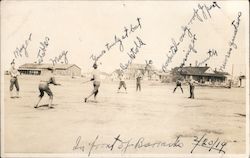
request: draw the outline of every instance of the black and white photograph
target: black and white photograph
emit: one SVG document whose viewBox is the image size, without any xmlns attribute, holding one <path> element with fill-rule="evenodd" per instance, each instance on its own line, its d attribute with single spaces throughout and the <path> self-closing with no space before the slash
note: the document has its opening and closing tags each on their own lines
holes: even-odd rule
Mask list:
<svg viewBox="0 0 250 158">
<path fill-rule="evenodd" d="M 209 1 L 140 0 L 116 1 L 62 0 L 22 0 L 18 1 L 4 0 L 0 2 L 1 8 L 1 34 L 1 153 L 1 157 L 5 158 L 50 157 L 62 158 L 81 157 L 130 157 L 203 158 L 249 158 L 249 59 L 249 2 L 245 0 L 235 1 L 231 0 Z"/>
</svg>

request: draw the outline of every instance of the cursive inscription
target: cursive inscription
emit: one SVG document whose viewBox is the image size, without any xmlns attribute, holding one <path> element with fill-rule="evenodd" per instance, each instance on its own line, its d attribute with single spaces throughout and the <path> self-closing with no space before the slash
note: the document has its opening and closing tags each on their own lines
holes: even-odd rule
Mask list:
<svg viewBox="0 0 250 158">
<path fill-rule="evenodd" d="M 205 4 L 198 4 L 198 9 L 195 9 L 194 7 L 193 12 L 194 10 L 193 15 L 192 17 L 188 23 L 188 25 L 192 24 L 196 19 L 200 21 L 201 22 L 202 22 L 207 19 L 210 18 L 211 18 L 211 13 L 210 13 L 212 9 L 216 8 L 221 9 L 221 7 L 216 3 L 218 2 L 213 2 L 212 4 L 208 6 Z"/>
<path fill-rule="evenodd" d="M 182 148 L 184 145 L 181 140 L 181 136 L 177 136 L 174 140 L 170 141 L 160 141 L 162 140 L 154 141 L 149 141 L 145 139 L 147 138 L 141 137 L 138 139 L 131 139 L 133 138 L 126 139 L 122 138 L 119 133 L 119 135 L 113 138 L 114 139 L 109 142 L 111 143 L 100 143 L 100 139 L 99 136 L 96 136 L 94 140 L 92 142 L 86 143 L 86 141 L 84 145 L 84 143 L 81 139 L 81 136 L 77 137 L 77 139 L 74 146 L 73 145 L 73 150 L 79 150 L 82 152 L 87 152 L 89 156 L 99 149 L 105 149 L 108 151 L 110 151 L 117 150 L 121 152 L 121 154 L 125 154 L 129 149 L 139 150 L 145 148 L 171 148 Z"/>
<path fill-rule="evenodd" d="M 201 136 L 197 136 L 195 135 L 191 141 L 186 141 L 191 143 L 189 144 L 184 144 L 183 141 L 184 138 L 182 136 L 178 136 L 171 140 L 166 141 L 162 140 L 150 140 L 144 137 L 134 138 L 127 138 L 127 139 L 121 136 L 120 134 L 113 138 L 107 143 L 108 142 L 103 142 L 100 136 L 98 135 L 91 141 L 89 142 L 83 141 L 81 136 L 77 137 L 76 141 L 74 143 L 72 150 L 75 151 L 79 151 L 88 154 L 88 156 L 90 156 L 99 150 L 104 150 L 112 152 L 113 151 L 118 151 L 122 153 L 120 154 L 126 154 L 127 151 L 132 150 L 139 151 L 145 149 L 155 150 L 159 148 L 181 150 L 185 147 L 192 147 L 190 151 L 193 154 L 195 151 L 203 149 L 207 150 L 209 152 L 217 152 L 222 154 L 226 154 L 225 147 L 228 143 L 219 138 L 213 139 L 215 138 L 209 138 L 206 133 Z"/>
<path fill-rule="evenodd" d="M 130 51 L 126 54 L 130 57 L 129 58 L 128 62 L 124 64 L 120 63 L 121 72 L 122 71 L 123 71 L 127 69 L 130 64 L 132 64 L 133 60 L 137 57 L 136 56 L 139 52 L 141 47 L 145 45 L 147 45 L 138 37 L 136 37 L 137 41 L 134 41 L 134 47 L 130 48 Z"/>
<path fill-rule="evenodd" d="M 211 15 L 211 11 L 216 8 L 221 9 L 221 7 L 216 3 L 218 2 L 213 2 L 213 3 L 209 5 L 203 4 L 198 4 L 198 8 L 194 8 L 193 11 L 194 11 L 193 15 L 189 21 L 186 25 L 187 26 L 182 27 L 183 32 L 179 38 L 178 42 L 175 42 L 172 37 L 172 43 L 170 47 L 170 49 L 167 55 L 166 54 L 167 58 L 165 62 L 162 66 L 162 69 L 165 73 L 167 70 L 167 68 L 170 63 L 171 63 L 173 58 L 176 54 L 178 50 L 178 46 L 180 46 L 180 45 L 183 41 L 186 36 L 186 33 L 188 33 L 189 37 L 192 38 L 191 32 L 190 29 L 191 29 L 190 27 L 196 19 L 197 19 L 202 22 L 205 20 L 203 19 L 207 19 L 212 17 Z M 182 60 L 185 60 L 188 53 L 186 53 L 186 55 L 184 59 Z"/>
<path fill-rule="evenodd" d="M 223 63 L 220 67 L 219 70 L 222 71 L 225 69 L 227 64 L 228 60 L 229 59 L 233 49 L 237 49 L 237 46 L 235 42 L 235 39 L 238 32 L 238 28 L 240 23 L 240 18 L 242 14 L 243 13 L 239 12 L 238 13 L 237 19 L 232 21 L 231 25 L 233 26 L 234 30 L 233 36 L 231 40 L 229 42 L 229 48 L 225 56 Z"/>
<path fill-rule="evenodd" d="M 62 64 L 68 64 L 68 62 L 67 55 L 68 51 L 63 51 L 59 56 L 49 60 L 52 61 L 53 66 L 54 65 L 58 63 L 59 62 Z"/>
<path fill-rule="evenodd" d="M 73 147 L 73 151 L 76 150 L 81 150 L 82 152 L 86 151 L 83 149 L 85 149 L 84 145 L 80 145 L 81 142 L 82 144 L 81 140 L 81 136 L 79 136 L 76 141 L 76 143 Z"/>
<path fill-rule="evenodd" d="M 196 40 L 196 35 L 194 34 L 191 40 L 191 43 L 189 44 L 188 51 L 186 53 L 182 63 L 181 64 L 180 68 L 182 68 L 185 64 L 185 63 L 187 60 L 191 52 L 197 53 L 196 49 L 194 48 L 195 46 L 195 42 L 197 39 Z"/>
<path fill-rule="evenodd" d="M 27 58 L 28 57 L 29 57 L 27 49 L 29 44 L 30 44 L 32 35 L 32 33 L 30 33 L 28 39 L 24 40 L 26 41 L 20 46 L 22 47 L 16 47 L 15 51 L 13 52 L 15 57 L 15 58 L 22 57 L 23 56 L 23 52 Z"/>
<path fill-rule="evenodd" d="M 40 65 L 43 61 L 43 59 L 46 54 L 46 50 L 49 44 L 49 39 L 50 41 L 49 37 L 45 37 L 45 40 L 42 42 L 40 42 L 40 45 L 37 56 L 38 62 Z"/>
<path fill-rule="evenodd" d="M 209 49 L 208 53 L 207 51 L 208 56 L 209 57 L 207 57 L 199 63 L 195 66 L 198 66 L 199 67 L 208 61 L 214 56 L 218 56 L 217 51 L 213 49 L 211 50 Z"/>
<path fill-rule="evenodd" d="M 183 40 L 186 36 L 187 34 L 188 36 L 193 42 L 193 47 L 191 43 L 189 47 L 191 48 L 193 48 L 189 51 L 194 50 L 194 42 L 196 39 L 195 33 L 194 35 L 191 30 L 188 26 L 183 26 L 181 27 L 183 31 L 180 37 L 178 38 L 178 42 L 176 42 L 173 38 L 171 39 L 172 43 L 172 45 L 170 47 L 169 54 L 167 54 L 167 59 L 164 64 L 163 66 L 162 64 L 162 69 L 165 73 L 166 71 L 168 66 L 172 61 L 173 57 L 174 57 L 178 50 L 178 46 L 180 46 L 180 45 L 183 41 Z M 185 55 L 187 56 L 190 54 L 186 55 L 188 54 Z M 195 51 L 196 53 L 196 50 Z"/>
<path fill-rule="evenodd" d="M 124 51 L 124 48 L 123 41 L 126 39 L 133 33 L 139 29 L 141 29 L 142 28 L 141 23 L 141 18 L 137 18 L 137 24 L 133 25 L 134 24 L 130 24 L 130 26 L 128 27 L 125 26 L 121 36 L 115 35 L 114 36 L 114 37 L 112 42 L 108 42 L 105 44 L 105 48 L 103 49 L 99 55 L 93 55 L 93 53 L 90 57 L 90 59 L 94 60 L 95 62 L 99 60 L 103 55 L 110 51 L 113 47 L 117 46 L 119 47 L 119 51 L 122 52 Z"/>
</svg>

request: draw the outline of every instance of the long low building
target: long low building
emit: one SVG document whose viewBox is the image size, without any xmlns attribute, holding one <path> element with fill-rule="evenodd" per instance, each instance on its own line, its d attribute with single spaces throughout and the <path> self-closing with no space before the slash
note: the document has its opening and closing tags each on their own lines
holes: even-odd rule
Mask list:
<svg viewBox="0 0 250 158">
<path fill-rule="evenodd" d="M 187 80 L 188 79 L 192 76 L 194 80 L 198 81 L 199 82 L 217 82 L 221 83 L 226 81 L 226 80 L 229 75 L 229 73 L 225 72 L 219 72 L 215 70 L 213 70 L 209 67 L 208 66 L 202 67 L 196 67 L 188 66 L 190 67 L 185 67 L 179 68 L 181 67 L 176 67 L 172 70 L 172 74 L 176 77 L 173 78 L 178 78 L 182 77 Z"/>
<path fill-rule="evenodd" d="M 27 63 L 23 65 L 22 65 L 18 68 L 18 72 L 19 70 L 20 74 L 33 75 L 44 75 L 48 73 L 49 73 L 48 67 L 49 68 L 54 67 L 55 69 L 55 75 L 72 76 L 81 76 L 81 68 L 74 64 L 54 64 L 56 65 L 48 64 L 39 64 L 31 63 Z"/>
</svg>

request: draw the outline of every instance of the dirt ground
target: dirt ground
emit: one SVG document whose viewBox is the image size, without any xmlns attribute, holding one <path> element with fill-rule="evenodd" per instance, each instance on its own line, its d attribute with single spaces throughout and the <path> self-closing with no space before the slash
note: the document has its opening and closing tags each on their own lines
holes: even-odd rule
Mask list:
<svg viewBox="0 0 250 158">
<path fill-rule="evenodd" d="M 245 123 L 246 121 L 245 88 L 234 88 L 230 89 L 199 87 L 195 87 L 195 99 L 188 99 L 189 92 L 188 86 L 183 86 L 184 94 L 178 89 L 173 94 L 174 84 L 163 84 L 156 82 L 142 81 L 142 92 L 135 92 L 135 81 L 127 81 L 128 93 L 117 93 L 118 81 L 112 82 L 102 82 L 98 96 L 98 103 L 90 102 L 84 103 L 84 97 L 88 95 L 92 89 L 92 83 L 81 84 L 87 79 L 82 78 L 56 77 L 56 80 L 63 86 L 50 86 L 54 94 L 54 109 L 49 109 L 45 106 L 35 110 L 33 107 L 37 101 L 39 92 L 38 87 L 41 76 L 19 76 L 20 92 L 21 98 L 11 99 L 9 96 L 9 76 L 5 76 L 4 85 L 4 115 L 5 153 L 88 153 L 89 147 L 87 144 L 94 141 L 98 135 L 98 143 L 112 143 L 115 137 L 119 135 L 121 139 L 135 141 L 144 136 L 146 142 L 164 141 L 168 142 L 173 141 L 180 135 L 183 148 L 142 148 L 138 150 L 130 147 L 125 154 L 140 154 L 144 153 L 167 154 L 175 153 L 180 154 L 190 153 L 193 146 L 194 135 L 200 137 L 204 134 L 210 139 L 218 139 L 228 142 L 224 149 L 227 154 L 243 154 L 245 151 Z M 73 150 L 78 136 L 81 136 L 81 143 L 85 144 L 85 151 L 77 150 Z M 218 152 L 214 150 L 209 152 L 208 149 L 196 147 L 195 153 L 210 153 L 215 154 Z M 103 153 L 110 154 L 111 151 L 104 148 L 99 148 L 92 153 Z M 48 97 L 46 94 L 41 103 L 43 105 L 48 103 Z M 117 148 L 111 152 L 117 154 L 122 153 Z"/>
</svg>

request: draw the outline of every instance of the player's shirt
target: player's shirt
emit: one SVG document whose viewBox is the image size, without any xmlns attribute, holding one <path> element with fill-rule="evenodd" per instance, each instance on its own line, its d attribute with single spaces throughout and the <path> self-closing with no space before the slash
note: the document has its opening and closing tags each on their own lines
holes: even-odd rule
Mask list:
<svg viewBox="0 0 250 158">
<path fill-rule="evenodd" d="M 142 77 L 141 73 L 137 73 L 136 75 L 136 79 L 137 83 L 141 83 L 140 82 L 142 78 Z"/>
<path fill-rule="evenodd" d="M 47 84 L 47 85 L 52 84 L 56 85 L 57 83 L 56 84 L 55 79 L 53 75 L 50 75 L 48 76 L 44 79 L 40 81 Z"/>
<path fill-rule="evenodd" d="M 194 80 L 190 80 L 192 81 L 189 81 L 189 85 L 192 86 L 194 86 L 195 81 Z"/>
<path fill-rule="evenodd" d="M 119 77 L 120 81 L 125 81 L 125 76 L 124 75 L 120 75 Z"/>
<path fill-rule="evenodd" d="M 177 80 L 176 84 L 178 85 L 176 86 L 181 86 L 181 81 Z"/>
<path fill-rule="evenodd" d="M 10 68 L 9 72 L 11 77 L 12 78 L 16 78 L 19 74 L 18 75 L 18 70 L 14 68 Z"/>
<path fill-rule="evenodd" d="M 100 76 L 101 74 L 99 70 L 95 69 L 94 69 L 92 73 L 94 81 L 99 81 L 100 83 L 101 80 Z"/>
</svg>

